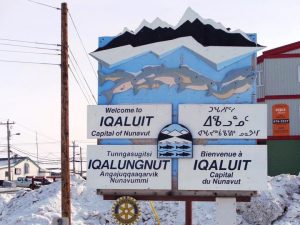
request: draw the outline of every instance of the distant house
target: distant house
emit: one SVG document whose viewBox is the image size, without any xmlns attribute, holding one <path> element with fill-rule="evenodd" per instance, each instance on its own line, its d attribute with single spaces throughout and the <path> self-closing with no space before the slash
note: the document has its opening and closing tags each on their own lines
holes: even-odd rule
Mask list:
<svg viewBox="0 0 300 225">
<path fill-rule="evenodd" d="M 268 147 L 269 175 L 275 175 L 283 173 L 298 174 L 300 170 L 300 166 L 299 162 L 300 156 L 300 42 L 296 42 L 291 44 L 283 46 L 264 52 L 257 60 L 257 68 L 260 72 L 257 81 L 257 96 L 258 102 L 267 104 L 268 108 L 268 137 L 267 141 Z"/>
<path fill-rule="evenodd" d="M 42 170 L 35 162 L 28 157 L 14 157 L 10 159 L 11 171 L 11 180 L 15 180 L 19 177 L 30 176 L 44 176 L 49 175 L 46 171 Z M 8 159 L 6 158 L 0 158 L 0 180 L 7 180 L 8 178 Z"/>
</svg>

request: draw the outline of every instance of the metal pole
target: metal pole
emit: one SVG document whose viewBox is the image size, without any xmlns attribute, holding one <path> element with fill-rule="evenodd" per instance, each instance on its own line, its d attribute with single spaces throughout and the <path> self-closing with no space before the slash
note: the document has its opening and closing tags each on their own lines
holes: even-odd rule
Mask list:
<svg viewBox="0 0 300 225">
<path fill-rule="evenodd" d="M 72 142 L 73 153 L 73 157 L 72 161 L 73 165 L 73 174 L 75 174 L 75 170 L 76 172 L 75 167 L 75 149 L 76 145 L 75 147 L 75 141 Z"/>
<path fill-rule="evenodd" d="M 36 134 L 36 143 L 37 157 L 37 163 L 39 166 L 39 155 L 38 146 L 38 142 L 37 131 Z"/>
<path fill-rule="evenodd" d="M 8 181 L 11 181 L 11 171 L 10 156 L 10 137 L 9 120 L 7 122 L 7 141 L 8 157 Z"/>
<path fill-rule="evenodd" d="M 9 125 L 12 125 L 16 123 L 14 122 L 9 122 L 9 121 L 8 119 L 6 123 L 2 123 L 1 121 L 0 125 L 6 125 L 7 129 L 7 142 L 8 158 L 8 181 L 11 181 L 11 171 L 10 156 L 10 139 L 11 135 Z"/>
<path fill-rule="evenodd" d="M 70 176 L 69 153 L 69 112 L 68 79 L 68 20 L 68 14 L 67 3 L 62 3 L 61 6 L 61 201 L 62 217 L 68 219 L 71 225 L 71 210 L 70 187 Z"/>
<path fill-rule="evenodd" d="M 191 200 L 187 200 L 186 202 L 185 200 L 185 221 L 186 221 L 185 225 L 192 225 L 192 202 Z"/>
<path fill-rule="evenodd" d="M 83 164 L 82 159 L 82 149 L 80 146 L 80 169 L 81 173 L 80 171 L 81 178 L 83 176 L 82 169 L 82 162 Z"/>
</svg>

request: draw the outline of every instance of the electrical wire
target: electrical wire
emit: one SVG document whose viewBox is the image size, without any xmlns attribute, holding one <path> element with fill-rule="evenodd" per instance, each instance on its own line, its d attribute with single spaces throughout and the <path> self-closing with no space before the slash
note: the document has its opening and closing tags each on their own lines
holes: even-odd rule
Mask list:
<svg viewBox="0 0 300 225">
<path fill-rule="evenodd" d="M 78 78 L 79 83 L 83 85 L 82 86 L 86 94 L 87 97 L 88 95 L 89 102 L 88 100 L 88 104 L 90 104 L 90 97 L 89 92 L 86 88 L 82 81 L 82 79 L 81 79 L 79 74 L 74 64 L 72 59 L 69 57 L 69 59 L 70 63 L 73 68 L 73 72 L 76 72 L 73 74 L 76 74 Z"/>
<path fill-rule="evenodd" d="M 14 121 L 16 122 L 15 125 L 22 127 L 22 128 L 27 130 L 33 133 L 35 137 L 36 133 L 40 136 L 42 136 L 47 139 L 50 140 L 54 141 L 55 142 L 59 142 L 60 144 L 60 141 L 51 137 L 40 132 L 38 132 L 35 130 L 30 128 L 23 124 L 18 121 Z"/>
<path fill-rule="evenodd" d="M 46 62 L 42 62 L 26 61 L 10 60 L 8 60 L 0 59 L 0 62 L 15 63 L 30 64 L 34 64 L 47 65 L 51 65 L 60 66 L 60 64 L 50 63 Z"/>
<path fill-rule="evenodd" d="M 0 38 L 0 40 L 15 42 L 28 43 L 42 45 L 58 46 L 58 47 L 62 46 L 60 44 L 48 43 L 42 42 L 30 41 L 20 40 L 14 39 L 4 38 Z"/>
<path fill-rule="evenodd" d="M 37 4 L 51 8 L 58 10 L 61 10 L 61 8 L 60 8 L 46 4 L 38 2 L 31 0 L 27 0 L 27 1 Z"/>
<path fill-rule="evenodd" d="M 87 87 L 88 87 L 89 91 L 93 98 L 95 102 L 96 105 L 97 103 L 95 96 L 94 96 L 92 91 L 82 71 L 73 53 L 71 49 L 69 47 L 70 52 L 69 50 L 71 56 L 75 62 L 75 63 L 77 66 L 84 80 Z"/>
<path fill-rule="evenodd" d="M 62 54 L 56 53 L 52 53 L 38 52 L 22 51 L 12 50 L 8 50 L 0 49 L 1 52 L 5 52 L 18 53 L 25 53 L 32 54 L 47 55 L 57 55 L 55 56 L 59 55 L 58 56 Z"/>
<path fill-rule="evenodd" d="M 81 84 L 86 94 L 89 98 L 90 101 L 90 99 L 89 92 L 87 90 L 85 86 L 82 81 L 82 79 L 81 79 L 77 70 L 74 64 L 72 59 L 69 57 L 69 61 L 70 63 L 69 67 L 71 65 L 73 69 L 73 72 L 76 72 L 73 74 L 76 74 L 78 78 L 79 83 Z"/>
<path fill-rule="evenodd" d="M 59 164 L 61 163 L 61 159 L 52 159 L 46 158 L 48 159 L 41 157 L 39 157 L 38 163 L 41 164 L 49 164 L 47 165 L 52 164 Z M 31 158 L 36 158 L 37 160 L 37 156 L 34 155 L 18 148 L 12 145 L 11 148 L 18 152 L 20 152 L 25 155 L 28 156 L 33 157 Z M 75 162 L 81 162 L 86 163 L 86 160 L 82 160 L 82 161 L 74 159 Z M 69 163 L 73 162 L 73 158 L 71 156 Z M 14 154 L 19 155 L 19 154 L 13 151 L 12 151 Z"/>
<path fill-rule="evenodd" d="M 6 60 L 0 59 L 0 62 L 15 63 L 29 64 L 33 64 L 48 65 L 53 65 L 60 66 L 60 64 L 50 63 L 44 62 L 40 62 L 26 61 L 10 60 Z"/>
<path fill-rule="evenodd" d="M 76 77 L 73 71 L 69 65 L 69 69 L 71 73 L 73 76 L 73 77 L 75 80 L 80 89 L 86 100 L 89 105 L 90 103 L 86 95 L 83 90 Z"/>
<path fill-rule="evenodd" d="M 46 165 L 60 165 L 60 162 L 55 162 L 57 163 L 52 162 L 54 163 L 46 162 L 40 162 L 39 160 L 39 164 Z"/>
<path fill-rule="evenodd" d="M 60 49 L 56 48 L 52 48 L 38 47 L 25 45 L 13 44 L 4 43 L 0 43 L 0 45 L 11 46 L 16 47 L 31 48 L 36 49 L 49 50 L 56 51 L 60 51 Z"/>
<path fill-rule="evenodd" d="M 68 12 L 69 16 L 74 27 L 78 37 L 85 52 L 85 54 L 88 60 L 94 74 L 97 80 L 98 80 L 98 77 L 96 72 L 91 62 L 88 54 L 86 49 L 84 45 L 81 37 L 77 28 L 77 26 L 76 26 L 71 14 L 69 10 Z"/>
<path fill-rule="evenodd" d="M 28 142 L 26 143 L 14 143 L 15 146 L 18 146 L 23 145 L 21 146 L 28 145 L 36 145 L 36 142 L 33 143 L 32 141 L 32 143 Z M 62 143 L 59 141 L 55 142 L 57 141 L 53 142 L 38 142 L 39 146 L 41 143 L 41 145 L 46 144 L 44 145 L 51 144 L 58 144 Z M 0 144 L 0 146 L 3 146 L 1 147 L 6 146 L 8 145 Z"/>
<path fill-rule="evenodd" d="M 37 158 L 37 156 L 31 153 L 25 151 L 21 149 L 16 147 L 17 146 L 11 145 L 11 148 L 26 155 L 37 159 Z M 50 161 L 56 162 L 61 160 L 59 159 L 52 159 L 40 157 L 38 157 L 39 158 L 39 162 L 41 158 L 41 161 L 45 161 L 52 162 Z"/>
<path fill-rule="evenodd" d="M 76 142 L 83 143 L 90 143 L 95 144 L 96 142 L 96 140 L 92 141 L 94 140 L 75 140 Z"/>
</svg>

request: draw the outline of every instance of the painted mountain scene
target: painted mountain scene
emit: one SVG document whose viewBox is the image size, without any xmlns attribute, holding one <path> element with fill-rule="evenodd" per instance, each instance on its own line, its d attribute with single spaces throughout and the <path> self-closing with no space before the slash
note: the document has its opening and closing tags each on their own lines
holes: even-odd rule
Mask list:
<svg viewBox="0 0 300 225">
<path fill-rule="evenodd" d="M 98 104 L 128 104 L 151 103 L 172 103 L 174 122 L 176 122 L 178 103 L 253 103 L 255 92 L 254 82 L 256 78 L 255 63 L 256 52 L 264 47 L 256 43 L 256 34 L 247 34 L 240 30 L 232 31 L 221 24 L 210 19 L 204 19 L 189 7 L 177 24 L 173 26 L 158 18 L 151 22 L 145 20 L 133 31 L 127 28 L 117 36 L 109 37 L 99 37 L 99 44 L 97 49 L 90 54 L 99 62 L 99 83 Z"/>
</svg>

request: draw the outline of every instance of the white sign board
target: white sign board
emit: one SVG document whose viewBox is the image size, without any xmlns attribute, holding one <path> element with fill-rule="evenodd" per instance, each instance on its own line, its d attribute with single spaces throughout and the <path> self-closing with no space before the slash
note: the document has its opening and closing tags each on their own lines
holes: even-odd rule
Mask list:
<svg viewBox="0 0 300 225">
<path fill-rule="evenodd" d="M 191 131 L 193 138 L 204 139 L 267 139 L 267 106 L 263 104 L 195 104 L 183 104 L 179 106 L 179 123 L 187 127 Z"/>
<path fill-rule="evenodd" d="M 88 187 L 99 189 L 152 189 L 171 190 L 171 159 L 157 159 L 157 150 L 155 145 L 97 145 L 95 146 L 88 146 L 87 153 L 87 183 Z"/>
<path fill-rule="evenodd" d="M 179 165 L 178 180 L 178 190 L 233 190 L 254 191 L 267 189 L 267 146 L 263 145 L 205 145 L 207 146 L 196 145 L 194 148 L 194 159 L 182 159 L 178 160 Z"/>
<path fill-rule="evenodd" d="M 148 105 L 90 105 L 87 109 L 87 137 L 97 139 L 103 138 L 104 139 L 119 139 L 126 138 L 130 139 L 145 138 L 157 138 L 158 135 L 161 129 L 172 122 L 172 104 L 162 104 L 154 105 L 150 104 Z"/>
</svg>

